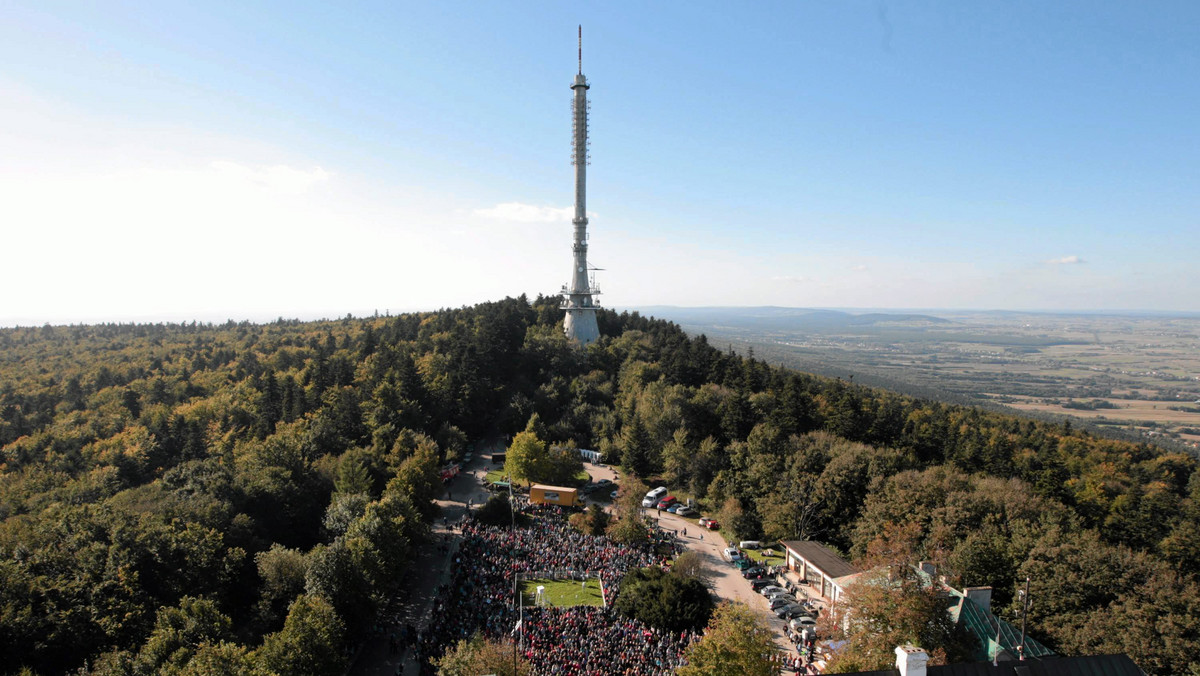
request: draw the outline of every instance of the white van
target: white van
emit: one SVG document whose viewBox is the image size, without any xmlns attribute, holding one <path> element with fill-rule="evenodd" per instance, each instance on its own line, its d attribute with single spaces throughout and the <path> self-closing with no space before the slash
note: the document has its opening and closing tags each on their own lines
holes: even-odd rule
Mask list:
<svg viewBox="0 0 1200 676">
<path fill-rule="evenodd" d="M 661 499 L 667 495 L 668 491 L 667 487 L 659 486 L 648 492 L 642 501 L 642 507 L 655 507 Z"/>
</svg>

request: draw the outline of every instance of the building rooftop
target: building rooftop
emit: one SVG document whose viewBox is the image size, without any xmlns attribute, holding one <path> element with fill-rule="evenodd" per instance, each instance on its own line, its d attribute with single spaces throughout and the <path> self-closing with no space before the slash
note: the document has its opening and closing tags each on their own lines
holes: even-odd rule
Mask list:
<svg viewBox="0 0 1200 676">
<path fill-rule="evenodd" d="M 1073 657 L 1055 657 L 1038 660 L 1012 661 L 1002 661 L 995 667 L 989 662 L 980 662 L 926 667 L 926 676 L 1145 676 L 1144 672 L 1125 654 L 1112 655 Z M 847 676 L 897 676 L 901 673 L 897 669 L 855 672 Z"/>
<path fill-rule="evenodd" d="M 819 569 L 827 576 L 832 579 L 853 575 L 860 572 L 835 552 L 822 544 L 812 541 L 789 541 L 781 541 L 781 544 Z"/>
</svg>

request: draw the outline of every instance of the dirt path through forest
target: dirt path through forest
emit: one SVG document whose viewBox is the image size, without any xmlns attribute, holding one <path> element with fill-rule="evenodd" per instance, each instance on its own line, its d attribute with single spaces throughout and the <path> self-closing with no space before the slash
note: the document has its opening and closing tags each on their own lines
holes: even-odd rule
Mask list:
<svg viewBox="0 0 1200 676">
<path fill-rule="evenodd" d="M 449 580 L 450 562 L 458 547 L 458 535 L 447 528 L 447 524 L 453 525 L 466 513 L 468 499 L 475 509 L 491 495 L 481 487 L 492 451 L 491 444 L 477 451 L 471 462 L 466 464 L 459 475 L 448 485 L 449 493 L 436 501 L 442 511 L 433 526 L 435 545 L 421 547 L 406 580 L 407 599 L 401 606 L 397 624 L 378 635 L 373 635 L 364 643 L 347 673 L 351 676 L 394 676 L 401 673 L 407 676 L 418 676 L 418 667 L 410 651 L 395 655 L 389 651 L 389 634 L 408 623 L 422 631 L 428 626 L 434 601 L 438 587 Z M 443 543 L 448 546 L 444 552 L 436 543 Z"/>
</svg>

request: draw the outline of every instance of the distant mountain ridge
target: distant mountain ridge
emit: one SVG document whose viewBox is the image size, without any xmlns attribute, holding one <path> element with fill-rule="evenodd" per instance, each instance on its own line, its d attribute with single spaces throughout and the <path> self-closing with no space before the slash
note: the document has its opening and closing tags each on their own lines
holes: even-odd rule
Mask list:
<svg viewBox="0 0 1200 676">
<path fill-rule="evenodd" d="M 779 307 L 775 306 L 747 307 L 702 307 L 644 306 L 631 309 L 643 315 L 670 320 L 685 325 L 709 325 L 751 329 L 785 329 L 834 330 L 855 327 L 871 327 L 883 324 L 935 324 L 942 325 L 953 324 L 950 320 L 926 314 L 869 312 L 858 314 L 835 310 Z"/>
</svg>

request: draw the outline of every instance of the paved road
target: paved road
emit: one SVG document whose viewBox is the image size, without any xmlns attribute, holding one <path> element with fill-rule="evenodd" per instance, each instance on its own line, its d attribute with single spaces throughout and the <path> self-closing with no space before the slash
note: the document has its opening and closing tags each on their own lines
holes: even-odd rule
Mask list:
<svg viewBox="0 0 1200 676">
<path fill-rule="evenodd" d="M 751 588 L 749 581 L 742 578 L 738 569 L 722 559 L 721 551 L 729 546 L 720 533 L 699 527 L 696 518 L 683 518 L 665 511 L 647 510 L 647 514 L 658 521 L 661 528 L 678 531 L 680 541 L 686 549 L 699 553 L 704 559 L 712 573 L 712 589 L 720 599 L 741 601 L 758 614 L 763 624 L 772 631 L 776 642 L 784 650 L 794 652 L 794 647 L 784 633 L 784 623 L 770 611 L 767 600 Z M 620 482 L 612 467 L 589 464 L 584 465 L 593 480 L 606 479 Z M 606 500 L 600 504 L 610 505 Z"/>
<path fill-rule="evenodd" d="M 762 624 L 771 630 L 777 644 L 783 650 L 794 652 L 794 647 L 784 634 L 784 623 L 770 611 L 767 600 L 751 588 L 749 581 L 743 578 L 738 569 L 722 559 L 721 553 L 728 545 L 723 537 L 717 532 L 701 528 L 694 519 L 686 519 L 663 511 L 661 515 L 655 514 L 662 529 L 679 530 L 681 540 L 687 549 L 698 552 L 708 564 L 712 574 L 714 594 L 723 599 L 740 601 L 745 604 L 760 617 Z M 686 538 L 682 533 L 686 528 Z"/>
</svg>

